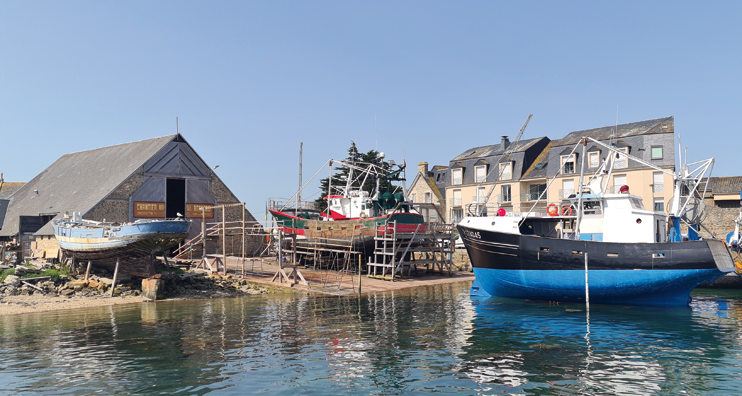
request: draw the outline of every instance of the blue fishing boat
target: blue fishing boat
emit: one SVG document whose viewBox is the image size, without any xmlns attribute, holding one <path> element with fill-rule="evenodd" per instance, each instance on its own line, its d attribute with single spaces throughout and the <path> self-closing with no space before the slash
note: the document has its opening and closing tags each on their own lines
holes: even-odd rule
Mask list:
<svg viewBox="0 0 742 396">
<path fill-rule="evenodd" d="M 75 218 L 71 219 L 55 219 L 52 223 L 58 244 L 67 255 L 82 260 L 102 260 L 114 258 L 150 257 L 176 246 L 188 236 L 191 222 L 183 219 L 163 220 L 140 220 L 130 223 L 99 222 Z"/>
<path fill-rule="evenodd" d="M 697 212 L 704 193 L 698 187 L 709 179 L 703 176 L 712 167 L 713 159 L 695 163 L 692 170 L 685 165 L 679 175 L 674 173 L 675 191 L 669 215 L 644 209 L 641 197 L 630 194 L 627 188 L 612 194 L 607 186 L 613 167 L 613 162 L 620 154 L 650 167 L 654 165 L 590 138 L 586 138 L 612 153 L 586 184 L 581 172 L 579 189 L 564 202 L 548 204 L 546 213 L 528 212 L 486 217 L 466 217 L 457 225 L 468 252 L 475 275 L 475 281 L 471 288 L 471 295 L 555 301 L 586 301 L 588 295 L 591 302 L 613 304 L 665 306 L 685 305 L 690 301 L 689 292 L 702 283 L 712 281 L 736 269 L 727 247 L 723 241 L 715 239 L 701 240 L 698 236 L 701 214 Z M 688 224 L 688 237 L 681 235 L 680 221 Z M 587 140 L 578 143 L 584 148 Z"/>
</svg>

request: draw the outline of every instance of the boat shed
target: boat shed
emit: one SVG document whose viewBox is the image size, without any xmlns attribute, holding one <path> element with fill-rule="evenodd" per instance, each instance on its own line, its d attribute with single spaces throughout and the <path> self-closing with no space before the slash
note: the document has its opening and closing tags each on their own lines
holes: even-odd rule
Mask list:
<svg viewBox="0 0 742 396">
<path fill-rule="evenodd" d="M 10 196 L 4 224 L 0 232 L 0 241 L 21 243 L 24 257 L 49 257 L 59 253 L 50 220 L 79 211 L 86 220 L 127 223 L 141 219 L 174 218 L 181 216 L 192 220 L 191 237 L 200 234 L 204 215 L 207 223 L 221 221 L 221 211 L 215 211 L 211 206 L 240 203 L 237 198 L 180 134 L 156 138 L 73 153 L 65 154 Z M 227 221 L 243 220 L 243 207 L 235 206 L 225 212 Z M 247 222 L 256 220 L 245 208 L 244 218 Z"/>
</svg>

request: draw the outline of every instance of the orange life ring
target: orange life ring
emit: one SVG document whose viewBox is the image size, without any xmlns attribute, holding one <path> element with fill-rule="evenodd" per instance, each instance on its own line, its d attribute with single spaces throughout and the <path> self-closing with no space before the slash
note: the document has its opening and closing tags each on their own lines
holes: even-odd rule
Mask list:
<svg viewBox="0 0 742 396">
<path fill-rule="evenodd" d="M 557 216 L 559 213 L 558 205 L 553 203 L 547 206 L 547 214 L 550 216 Z"/>
<path fill-rule="evenodd" d="M 367 214 L 365 212 L 361 212 L 360 214 L 360 218 L 363 219 L 367 217 Z"/>
<path fill-rule="evenodd" d="M 572 208 L 568 206 L 563 206 L 562 209 L 562 216 L 572 216 L 573 212 Z"/>
</svg>

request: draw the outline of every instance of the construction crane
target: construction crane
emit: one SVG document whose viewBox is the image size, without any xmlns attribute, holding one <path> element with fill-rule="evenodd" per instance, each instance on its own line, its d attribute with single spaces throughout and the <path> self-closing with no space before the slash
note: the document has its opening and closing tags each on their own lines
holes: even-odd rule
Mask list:
<svg viewBox="0 0 742 396">
<path fill-rule="evenodd" d="M 530 114 L 519 131 L 513 143 L 509 145 L 504 153 L 500 157 L 496 165 L 490 169 L 484 179 L 477 184 L 475 191 L 477 195 L 477 202 L 473 204 L 470 204 L 468 211 L 470 215 L 479 216 L 483 216 L 486 212 L 485 210 L 491 196 L 501 177 L 499 170 L 495 180 L 492 186 L 484 198 L 484 202 L 480 202 L 479 192 L 482 185 L 486 182 L 487 178 L 495 169 L 499 169 L 502 162 L 511 156 L 523 134 L 530 120 L 534 114 Z M 474 211 L 472 211 L 472 207 L 474 207 Z"/>
</svg>

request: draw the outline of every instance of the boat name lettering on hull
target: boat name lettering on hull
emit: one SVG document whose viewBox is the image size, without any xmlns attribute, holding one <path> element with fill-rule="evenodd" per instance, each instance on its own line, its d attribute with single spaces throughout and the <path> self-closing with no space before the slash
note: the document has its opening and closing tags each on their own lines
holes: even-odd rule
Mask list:
<svg viewBox="0 0 742 396">
<path fill-rule="evenodd" d="M 464 232 L 468 237 L 472 238 L 481 239 L 480 233 L 478 232 L 466 230 L 464 230 Z"/>
</svg>

